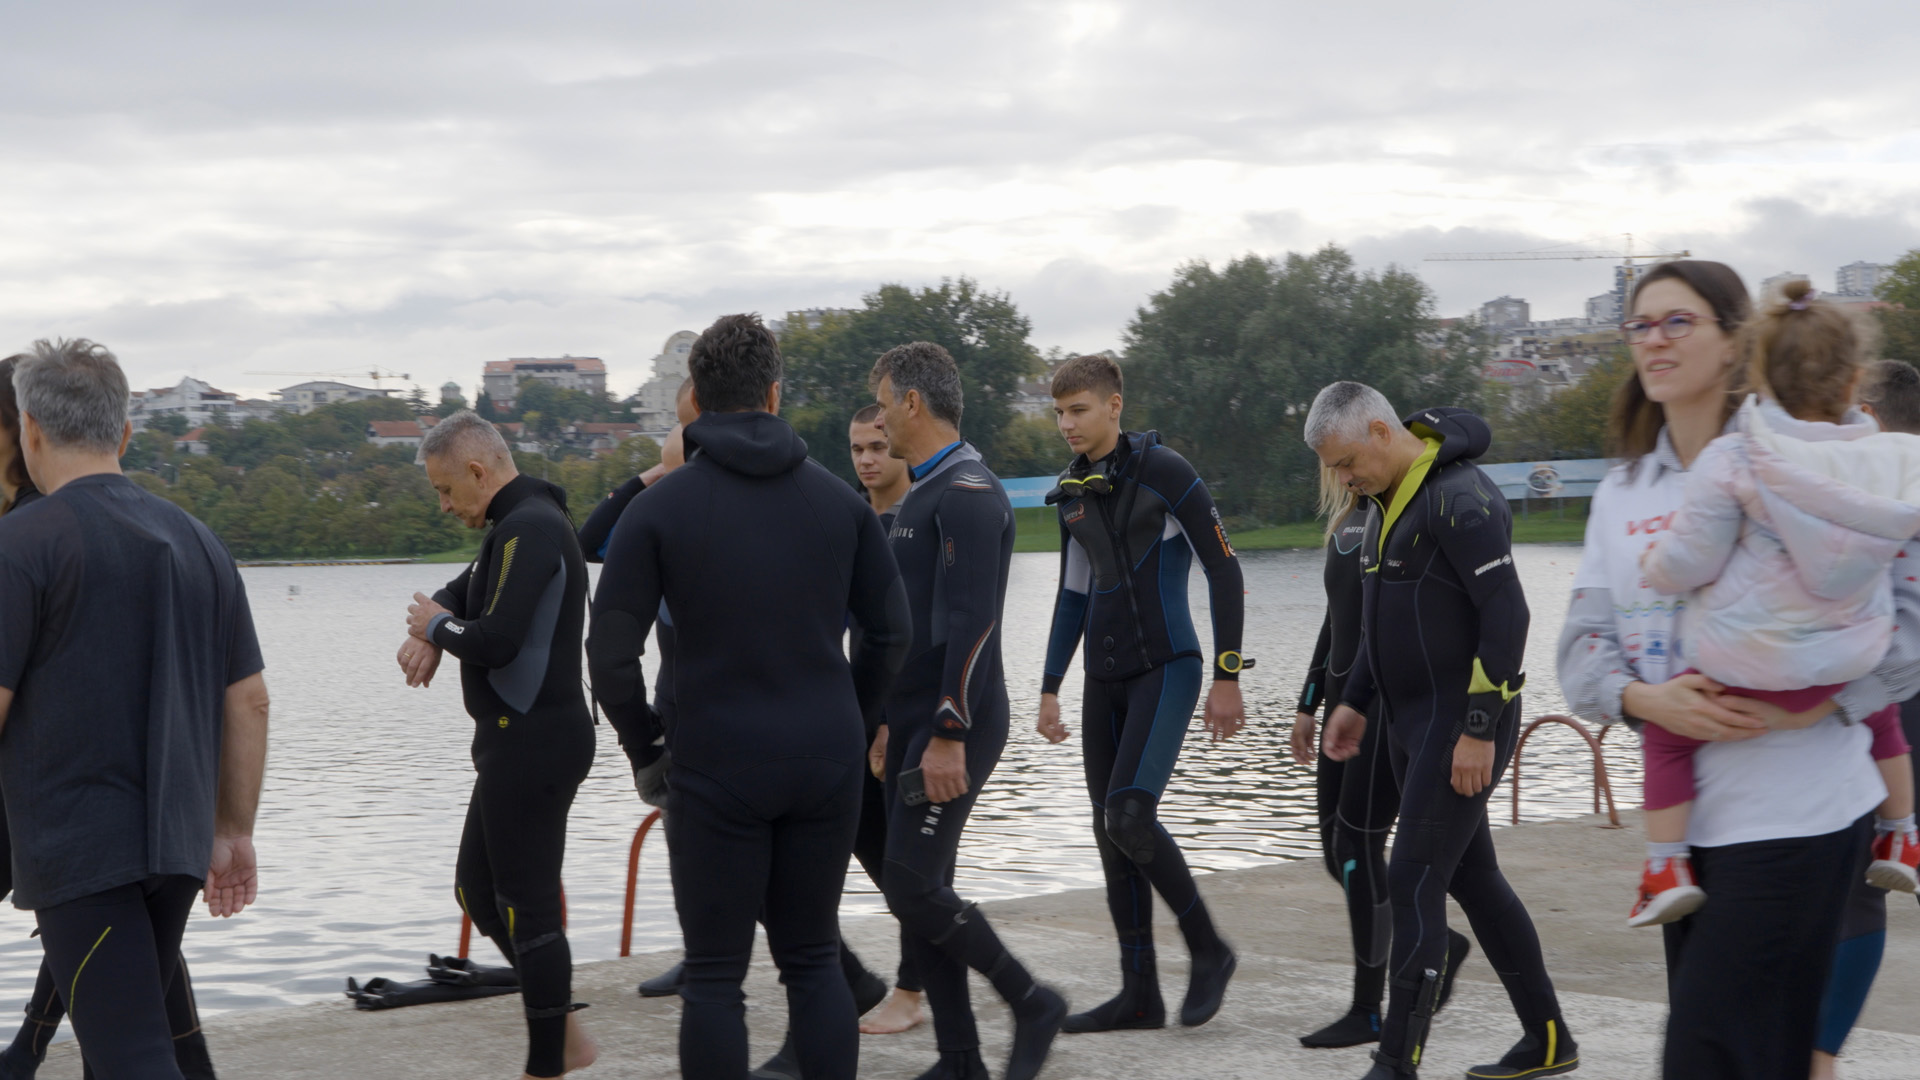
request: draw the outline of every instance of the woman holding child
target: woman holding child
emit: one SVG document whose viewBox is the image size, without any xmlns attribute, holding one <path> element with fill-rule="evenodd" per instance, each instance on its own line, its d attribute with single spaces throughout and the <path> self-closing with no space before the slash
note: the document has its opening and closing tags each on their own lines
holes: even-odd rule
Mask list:
<svg viewBox="0 0 1920 1080">
<path fill-rule="evenodd" d="M 1876 431 L 1871 420 L 1847 408 L 1862 358 L 1858 341 L 1800 285 L 1755 318 L 1739 276 L 1719 262 L 1679 261 L 1655 266 L 1636 286 L 1625 326 L 1636 370 L 1616 396 L 1610 428 L 1617 464 L 1594 496 L 1583 558 L 1559 652 L 1561 681 L 1574 712 L 1601 722 L 1637 721 L 1647 738 L 1650 849 L 1636 925 L 1665 924 L 1671 1010 L 1663 1069 L 1667 1077 L 1802 1078 L 1808 1076 L 1819 1015 L 1847 899 L 1871 862 L 1882 881 L 1911 876 L 1912 799 L 1882 782 L 1905 745 L 1882 711 L 1920 690 L 1920 587 L 1893 567 L 1920 566 L 1918 492 L 1905 492 L 1899 460 L 1920 464 L 1920 448 L 1846 446 Z M 1834 463 L 1848 456 L 1890 462 L 1876 480 Z M 1884 836 L 1875 844 L 1874 810 L 1884 820 Z"/>
</svg>

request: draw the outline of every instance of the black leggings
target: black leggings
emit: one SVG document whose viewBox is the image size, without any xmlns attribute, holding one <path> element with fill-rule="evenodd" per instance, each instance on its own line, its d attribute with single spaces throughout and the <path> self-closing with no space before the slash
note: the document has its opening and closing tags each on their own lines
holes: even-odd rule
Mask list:
<svg viewBox="0 0 1920 1080">
<path fill-rule="evenodd" d="M 1385 855 L 1386 840 L 1400 807 L 1400 792 L 1394 773 L 1384 723 L 1369 724 L 1357 756 L 1341 763 L 1318 754 L 1316 793 L 1325 868 L 1345 893 L 1355 957 L 1354 1007 L 1378 1014 L 1383 1000 L 1392 923 Z"/>
<path fill-rule="evenodd" d="M 1559 1007 L 1532 920 L 1499 868 L 1485 808 L 1511 757 L 1517 740 L 1520 699 L 1515 697 L 1496 725 L 1493 782 L 1473 797 L 1462 796 L 1452 788 L 1451 769 L 1458 724 L 1391 717 L 1388 722 L 1389 749 L 1401 790 L 1400 824 L 1386 872 L 1394 919 L 1388 972 L 1392 983 L 1388 1012 L 1382 1022 L 1382 1048 L 1395 1055 L 1409 1051 L 1402 1045 L 1424 971 L 1445 972 L 1448 949 L 1446 897 L 1451 894 L 1464 912 L 1489 964 L 1500 978 L 1522 1024 L 1535 1029 L 1559 1017 Z"/>
<path fill-rule="evenodd" d="M 14 1072 L 29 1073 L 41 1062 L 67 1011 L 49 966 L 43 961 L 25 1013 L 27 1018 L 12 1043 L 0 1051 L 0 1077 Z M 165 1008 L 173 1041 L 176 1064 L 187 1080 L 213 1077 L 187 967 L 183 954 L 179 959 L 177 972 L 171 976 L 165 996 Z M 83 1046 L 83 1078 L 93 1080 L 96 1074 L 85 1059 Z"/>
<path fill-rule="evenodd" d="M 1662 1075 L 1670 1080 L 1804 1080 L 1809 1068 L 1821 1006 L 1852 885 L 1864 873 L 1872 827 L 1870 814 L 1843 830 L 1826 835 L 1691 849 L 1694 875 L 1711 900 L 1696 913 L 1664 927 L 1670 1007 Z"/>
<path fill-rule="evenodd" d="M 905 805 L 897 778 L 902 769 L 916 768 L 932 737 L 930 726 L 892 727 L 887 754 L 888 838 L 882 886 L 890 908 L 909 934 L 909 954 L 925 988 L 940 1052 L 976 1050 L 980 1044 L 970 1001 L 968 969 L 983 972 L 1008 1002 L 1022 1001 L 1035 984 L 1025 969 L 1009 955 L 984 915 L 952 889 L 958 846 L 970 812 L 1003 751 L 1007 735 L 1006 713 L 1002 708 L 996 716 L 976 712 L 965 750 L 970 790 L 952 802 Z M 890 709 L 892 715 L 933 716 L 934 708 L 930 703 L 924 710 Z"/>
<path fill-rule="evenodd" d="M 855 841 L 854 856 L 876 888 L 883 888 L 883 871 L 887 838 L 887 794 L 885 784 L 863 768 L 862 801 L 859 826 Z M 900 931 L 900 956 L 895 984 L 900 990 L 918 993 L 923 988 L 910 960 L 907 931 L 903 925 Z M 843 962 L 851 986 L 864 969 L 852 952 L 843 946 Z"/>
<path fill-rule="evenodd" d="M 179 949 L 187 919 L 201 886 L 201 880 L 183 875 L 155 876 L 34 912 L 51 972 L 91 1071 L 100 1079 L 178 1080 L 183 1076 L 175 1060 L 174 1028 L 168 1016 L 167 989 L 180 976 Z"/>
<path fill-rule="evenodd" d="M 591 760 L 591 743 L 583 760 L 535 762 L 509 754 L 476 755 L 477 776 L 463 829 L 456 870 L 456 896 L 477 930 L 492 940 L 519 974 L 529 1036 L 525 1072 L 536 1077 L 558 1077 L 564 1070 L 565 1018 L 571 1007 L 571 952 L 565 933 L 561 875 L 569 810 Z"/>
<path fill-rule="evenodd" d="M 798 758 L 763 762 L 723 781 L 679 765 L 672 767 L 670 804 L 666 819 L 672 850 L 671 874 L 686 950 L 686 975 L 681 994 L 684 1003 L 679 1043 L 681 1074 L 687 1080 L 738 1080 L 748 1072 L 748 1041 L 742 985 L 750 964 L 757 920 L 764 919 L 769 948 L 787 991 L 789 1027 L 801 1072 L 812 1080 L 851 1080 L 858 1067 L 858 1032 L 853 997 L 839 962 L 838 910 L 860 810 L 861 760 Z"/>
<path fill-rule="evenodd" d="M 1157 817 L 1157 809 L 1180 753 L 1201 687 L 1201 661 L 1189 656 L 1122 682 L 1086 679 L 1083 693 L 1082 736 L 1086 784 L 1094 808 L 1093 829 L 1105 876 L 1109 910 L 1119 939 L 1123 969 L 1138 974 L 1148 969 L 1153 959 L 1153 892 L 1157 891 L 1178 919 L 1187 920 L 1205 910 L 1183 853 Z"/>
</svg>

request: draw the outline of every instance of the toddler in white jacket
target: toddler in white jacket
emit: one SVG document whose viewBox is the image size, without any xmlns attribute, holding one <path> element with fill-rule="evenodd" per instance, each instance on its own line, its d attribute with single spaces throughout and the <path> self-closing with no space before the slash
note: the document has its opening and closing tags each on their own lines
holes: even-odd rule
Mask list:
<svg viewBox="0 0 1920 1080">
<path fill-rule="evenodd" d="M 1744 330 L 1751 378 L 1766 396 L 1749 398 L 1723 435 L 1709 443 L 1688 471 L 1684 503 L 1667 531 L 1640 558 L 1649 585 L 1667 595 L 1690 591 L 1678 633 L 1685 661 L 1734 695 L 1770 701 L 1790 713 L 1806 713 L 1876 666 L 1886 653 L 1893 629 L 1891 564 L 1920 529 L 1920 436 L 1880 432 L 1873 419 L 1849 408 L 1862 370 L 1859 338 L 1846 314 L 1808 298 L 1807 285 L 1791 283 L 1786 298 Z M 1642 728 L 1649 855 L 1630 926 L 1656 925 L 1684 917 L 1706 901 L 1689 867 L 1686 838 L 1693 791 L 1693 753 L 1703 744 L 1649 723 Z M 1912 775 L 1896 703 L 1864 721 L 1874 730 L 1873 751 L 1889 793 L 1881 807 L 1868 880 L 1879 887 L 1915 891 L 1920 848 L 1914 829 Z"/>
</svg>

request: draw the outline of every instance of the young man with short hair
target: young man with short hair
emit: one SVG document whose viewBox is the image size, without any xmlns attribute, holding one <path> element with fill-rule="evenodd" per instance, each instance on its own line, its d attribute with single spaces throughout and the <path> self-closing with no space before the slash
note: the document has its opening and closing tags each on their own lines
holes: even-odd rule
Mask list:
<svg viewBox="0 0 1920 1080">
<path fill-rule="evenodd" d="M 1105 356 L 1080 356 L 1060 367 L 1051 383 L 1058 426 L 1075 456 L 1046 500 L 1058 509 L 1061 537 L 1061 577 L 1044 671 L 1038 732 L 1055 744 L 1069 737 L 1057 694 L 1081 640 L 1085 639 L 1082 735 L 1087 787 L 1094 807 L 1094 831 L 1121 953 L 1121 993 L 1098 1007 L 1067 1018 L 1066 1031 L 1082 1033 L 1165 1026 L 1152 934 L 1152 894 L 1157 891 L 1175 914 L 1191 954 L 1189 989 L 1179 1016 L 1183 1026 L 1203 1025 L 1217 1013 L 1238 960 L 1218 934 L 1182 853 L 1156 816 L 1200 695 L 1203 656 L 1186 597 L 1190 562 L 1197 556 L 1208 579 L 1214 644 L 1204 724 L 1216 740 L 1233 736 L 1245 721 L 1239 687 L 1244 586 L 1240 567 L 1208 490 L 1191 465 L 1153 432 L 1126 432 L 1121 425 L 1123 379 L 1118 365 Z"/>
<path fill-rule="evenodd" d="M 1487 819 L 1487 802 L 1517 743 L 1529 612 L 1511 552 L 1511 513 L 1497 486 L 1474 463 L 1491 445 L 1491 430 L 1481 418 L 1459 408 L 1428 408 L 1400 421 L 1383 395 L 1364 384 L 1342 381 L 1321 390 L 1304 421 L 1304 441 L 1343 484 L 1370 500 L 1362 551 L 1362 640 L 1341 700 L 1324 727 L 1322 751 L 1336 762 L 1353 758 L 1370 723 L 1385 723 L 1402 802 L 1387 874 L 1394 925 L 1388 967 L 1390 996 L 1368 1080 L 1415 1077 L 1432 1016 L 1444 999 L 1449 972 L 1446 899 L 1456 899 L 1510 999 L 1525 1034 L 1499 1063 L 1469 1069 L 1474 1080 L 1556 1076 L 1578 1068 L 1578 1049 L 1565 1024 L 1532 920 L 1499 868 Z"/>
<path fill-rule="evenodd" d="M 890 908 L 912 937 L 914 967 L 926 988 L 941 1059 L 920 1080 L 985 1080 L 969 993 L 967 969 L 982 972 L 1011 1008 L 1015 1021 L 1012 1053 L 1001 1080 L 1034 1080 L 1066 1016 L 1066 1001 L 1014 960 L 977 906 L 960 899 L 952 885 L 957 850 L 971 810 L 1005 748 L 1010 715 L 1001 654 L 1002 611 L 1015 534 L 1011 505 L 1000 483 L 959 433 L 963 401 L 959 370 L 949 352 L 934 343 L 914 342 L 881 355 L 870 376 L 891 453 L 907 462 L 912 483 L 891 528 L 892 546 L 906 586 L 912 619 L 912 649 L 886 704 L 885 766 L 888 830 L 883 887 Z"/>
<path fill-rule="evenodd" d="M 869 503 L 890 527 L 892 510 L 905 496 L 911 484 L 908 467 L 904 460 L 891 455 L 885 433 L 881 426 L 883 407 L 876 403 L 865 406 L 853 416 L 849 429 L 850 453 L 855 470 Z"/>
</svg>

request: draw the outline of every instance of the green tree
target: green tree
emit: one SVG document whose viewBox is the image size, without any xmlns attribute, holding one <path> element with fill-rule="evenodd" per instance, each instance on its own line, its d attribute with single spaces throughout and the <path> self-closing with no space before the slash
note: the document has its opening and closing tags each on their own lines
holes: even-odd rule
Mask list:
<svg viewBox="0 0 1920 1080">
<path fill-rule="evenodd" d="M 915 341 L 930 341 L 952 353 L 961 373 L 965 400 L 962 431 L 990 463 L 996 459 L 1000 441 L 1014 415 L 1011 405 L 1020 380 L 1040 371 L 1040 356 L 1030 343 L 1031 323 L 1006 293 L 983 290 L 973 279 L 962 277 L 915 290 L 900 284 L 885 284 L 863 298 L 863 307 L 846 315 L 829 315 L 814 329 L 797 322 L 787 328 L 780 343 L 786 363 L 783 410 L 808 444 L 810 455 L 851 483 L 856 479 L 844 448 L 847 426 L 853 413 L 873 400 L 866 381 L 875 360 L 889 348 Z"/>
<path fill-rule="evenodd" d="M 433 415 L 443 418 L 467 408 L 467 404 L 463 396 L 455 395 L 443 399 L 432 411 Z M 491 411 L 491 406 L 489 402 L 489 411 Z"/>
<path fill-rule="evenodd" d="M 1876 290 L 1877 298 L 1893 306 L 1876 311 L 1882 337 L 1881 352 L 1884 357 L 1920 364 L 1920 249 L 1910 251 L 1896 262 Z"/>
<path fill-rule="evenodd" d="M 478 393 L 474 407 L 477 414 L 482 418 L 491 421 L 505 421 L 511 419 L 507 415 L 498 411 L 490 394 L 483 389 Z"/>
<path fill-rule="evenodd" d="M 1434 317 L 1432 293 L 1416 275 L 1399 268 L 1361 272 L 1346 251 L 1331 245 L 1310 254 L 1289 253 L 1280 260 L 1249 254 L 1216 269 L 1204 261 L 1179 266 L 1171 283 L 1140 309 L 1125 333 L 1130 428 L 1152 427 L 1196 465 L 1225 513 L 1265 521 L 1303 519 L 1313 512 L 1318 482 L 1318 461 L 1302 442 L 1302 425 L 1316 393 L 1329 382 L 1350 378 L 1373 385 L 1404 410 L 1440 404 L 1479 408 L 1486 346 L 1480 334 L 1442 331 Z"/>
<path fill-rule="evenodd" d="M 996 474 L 1004 478 L 1039 476 L 1055 474 L 1065 467 L 1072 456 L 1054 422 L 1043 418 L 1016 416 L 1004 431 L 996 456 L 987 462 Z"/>
<path fill-rule="evenodd" d="M 189 430 L 187 420 L 183 414 L 175 413 L 165 413 L 150 418 L 145 425 L 147 430 L 155 431 L 176 437 L 184 434 Z"/>
</svg>

